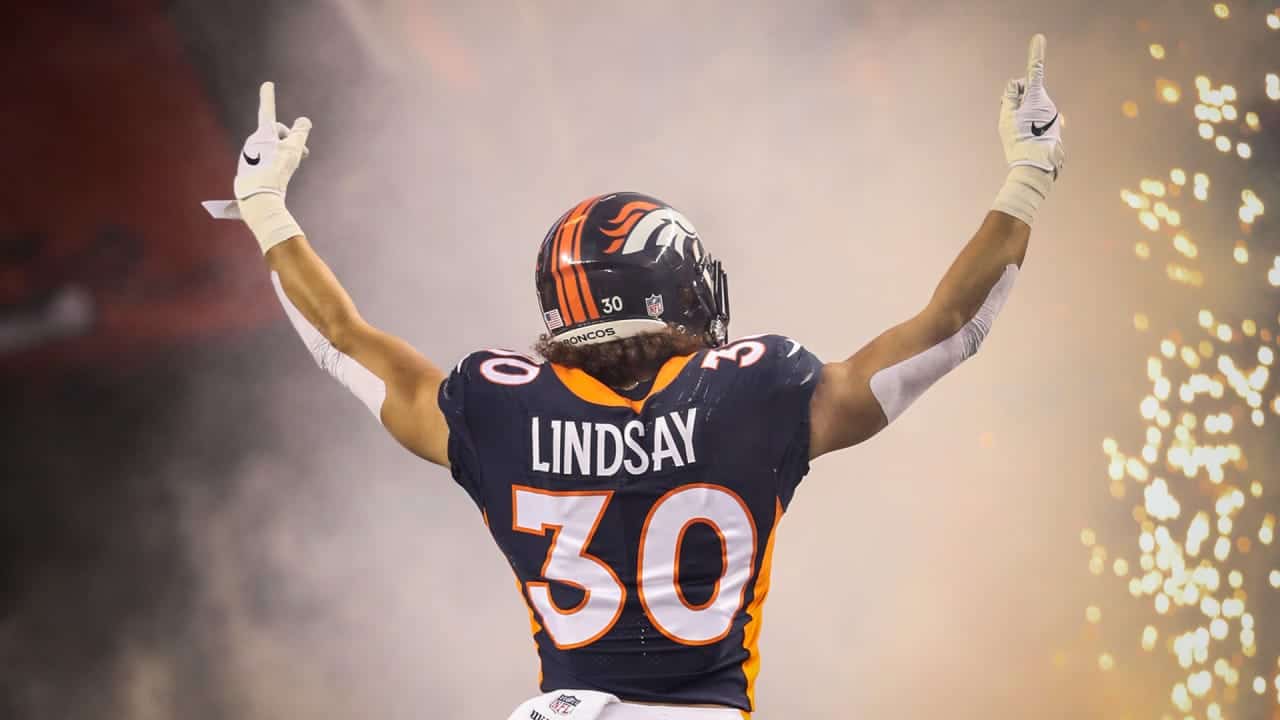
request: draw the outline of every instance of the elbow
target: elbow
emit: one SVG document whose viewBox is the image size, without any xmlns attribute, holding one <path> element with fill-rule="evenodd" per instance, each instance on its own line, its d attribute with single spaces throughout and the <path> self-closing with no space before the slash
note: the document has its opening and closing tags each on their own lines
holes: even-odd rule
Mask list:
<svg viewBox="0 0 1280 720">
<path fill-rule="evenodd" d="M 976 314 L 948 309 L 943 311 L 935 326 L 934 336 L 936 343 L 957 348 L 956 365 L 976 355 L 989 331 L 989 319 L 983 317 L 981 312 Z"/>
<path fill-rule="evenodd" d="M 974 316 L 972 312 L 951 309 L 946 312 L 942 322 L 943 327 L 941 332 L 943 339 L 952 337 L 969 326 Z"/>
<path fill-rule="evenodd" d="M 352 312 L 336 309 L 322 313 L 319 331 L 329 342 L 333 348 L 346 355 L 352 355 L 352 347 L 358 334 L 358 327 L 361 319 Z"/>
<path fill-rule="evenodd" d="M 965 328 L 973 317 L 973 313 L 953 306 L 941 305 L 928 307 L 924 313 L 928 330 L 930 344 L 936 344 L 954 336 Z"/>
</svg>

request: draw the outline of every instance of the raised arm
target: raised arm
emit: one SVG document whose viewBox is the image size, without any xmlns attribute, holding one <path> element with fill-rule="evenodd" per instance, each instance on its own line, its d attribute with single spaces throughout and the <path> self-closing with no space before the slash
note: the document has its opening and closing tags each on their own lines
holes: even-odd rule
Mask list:
<svg viewBox="0 0 1280 720">
<path fill-rule="evenodd" d="M 392 436 L 413 453 L 448 468 L 448 427 L 437 403 L 437 394 L 445 374 L 404 340 L 376 328 L 362 318 L 344 288 L 303 236 L 296 236 L 271 248 L 266 255 L 279 298 L 294 326 L 322 368 L 329 372 L 366 404 Z"/>
<path fill-rule="evenodd" d="M 825 365 L 811 403 L 810 457 L 815 457 L 862 442 L 886 427 L 931 385 L 977 351 L 1008 296 L 1025 255 L 1034 216 L 1062 167 L 1063 155 L 1057 110 L 1044 89 L 1044 36 L 1036 35 L 1030 43 L 1026 78 L 1009 81 L 1002 101 L 999 128 L 1010 173 L 985 221 L 948 270 L 925 309 L 912 318 L 888 330 L 846 360 Z"/>
<path fill-rule="evenodd" d="M 210 211 L 240 216 L 255 235 L 273 272 L 272 281 L 288 317 L 317 363 L 357 396 L 400 443 L 420 457 L 448 467 L 448 427 L 436 401 L 443 373 L 407 343 L 370 325 L 360 315 L 345 289 L 311 246 L 284 203 L 287 184 L 307 151 L 305 145 L 312 123 L 305 117 L 297 119 L 291 129 L 275 121 L 274 86 L 268 82 L 260 88 L 259 126 L 246 142 L 236 175 L 234 209 L 217 211 L 207 202 Z"/>
</svg>

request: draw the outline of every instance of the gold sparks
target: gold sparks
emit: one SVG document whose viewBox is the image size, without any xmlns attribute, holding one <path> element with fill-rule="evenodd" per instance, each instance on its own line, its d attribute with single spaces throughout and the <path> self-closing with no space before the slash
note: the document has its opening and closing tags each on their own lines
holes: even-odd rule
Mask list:
<svg viewBox="0 0 1280 720">
<path fill-rule="evenodd" d="M 1268 492 L 1266 462 L 1250 469 L 1250 452 L 1275 438 L 1257 433 L 1280 416 L 1280 390 L 1273 378 L 1280 347 L 1280 316 L 1206 302 L 1189 316 L 1163 317 L 1158 306 L 1132 311 L 1132 325 L 1139 334 L 1162 328 L 1150 341 L 1159 348 L 1146 358 L 1146 385 L 1131 396 L 1139 427 L 1102 440 L 1107 488 L 1134 521 L 1130 534 L 1115 536 L 1109 548 L 1100 544 L 1094 529 L 1081 531 L 1091 575 L 1121 584 L 1142 617 L 1140 664 L 1167 662 L 1178 670 L 1168 689 L 1168 706 L 1154 716 L 1216 720 L 1252 716 L 1239 703 L 1244 692 L 1280 697 L 1280 659 L 1262 639 L 1277 636 L 1255 598 L 1280 588 L 1280 556 L 1275 551 L 1278 519 Z M 1240 170 L 1262 153 L 1261 108 L 1256 107 L 1256 77 L 1234 84 L 1200 73 L 1185 88 L 1172 79 L 1155 77 L 1155 102 L 1177 106 L 1169 112 L 1187 112 L 1194 135 L 1185 135 L 1186 145 L 1209 144 L 1221 160 L 1214 184 L 1206 172 L 1182 163 L 1155 177 L 1142 177 L 1120 191 L 1120 199 L 1138 221 L 1130 241 L 1138 258 L 1157 262 L 1155 269 L 1177 286 L 1223 290 L 1252 286 L 1261 275 L 1274 287 L 1280 287 L 1280 254 L 1273 254 L 1273 228 L 1265 224 L 1268 185 L 1250 189 L 1241 182 L 1251 175 Z M 1084 609 L 1091 637 L 1102 637 L 1132 611 L 1116 612 L 1094 601 Z M 1125 672 L 1110 651 L 1093 647 L 1099 670 Z M 1233 215 L 1221 216 L 1222 204 L 1207 202 L 1212 188 L 1229 200 L 1239 192 Z M 1280 77 L 1274 70 L 1264 76 L 1265 97 L 1280 101 Z M 1177 42 L 1147 44 L 1151 59 L 1165 61 Z M 1280 30 L 1280 8 L 1264 14 L 1267 27 Z M 1127 118 L 1139 118 L 1137 102 L 1129 99 L 1120 108 Z M 1224 21 L 1232 17 L 1228 3 L 1215 3 L 1213 14 Z"/>
<path fill-rule="evenodd" d="M 1249 255 L 1247 246 L 1243 240 L 1238 240 L 1235 244 L 1233 251 L 1233 258 L 1237 263 L 1242 264 L 1248 263 Z"/>
</svg>

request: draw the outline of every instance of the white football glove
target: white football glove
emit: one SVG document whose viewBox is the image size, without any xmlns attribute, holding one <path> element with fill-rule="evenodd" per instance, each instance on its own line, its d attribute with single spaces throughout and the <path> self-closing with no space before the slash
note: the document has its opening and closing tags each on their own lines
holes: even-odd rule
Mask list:
<svg viewBox="0 0 1280 720">
<path fill-rule="evenodd" d="M 305 144 L 312 125 L 307 117 L 298 117 L 291 129 L 276 121 L 274 83 L 265 82 L 261 85 L 257 128 L 246 140 L 239 156 L 237 171 L 233 184 L 236 200 L 203 202 L 204 207 L 215 218 L 242 219 L 256 237 L 264 253 L 275 245 L 303 233 L 284 203 L 289 181 L 308 151 Z"/>
<path fill-rule="evenodd" d="M 1026 77 L 1009 80 L 1001 101 L 998 129 L 1010 173 L 992 208 L 1031 224 L 1039 205 L 1047 195 L 1064 164 L 1065 154 L 1061 138 L 1063 120 L 1044 86 L 1044 63 L 1046 40 L 1042 34 L 1035 34 L 1029 44 Z"/>
<path fill-rule="evenodd" d="M 1042 34 L 1035 34 L 1030 42 L 1025 78 L 1017 78 L 1009 80 L 1002 98 L 998 128 L 1006 159 L 1010 167 L 1027 165 L 1051 173 L 1056 177 L 1065 160 L 1061 137 L 1062 121 L 1058 109 L 1049 96 L 1044 85 L 1044 64 L 1046 40 Z"/>
</svg>

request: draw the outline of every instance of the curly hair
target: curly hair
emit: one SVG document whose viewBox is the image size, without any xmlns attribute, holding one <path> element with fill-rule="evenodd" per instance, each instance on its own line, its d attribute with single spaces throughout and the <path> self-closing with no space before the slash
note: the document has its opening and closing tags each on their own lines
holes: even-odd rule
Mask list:
<svg viewBox="0 0 1280 720">
<path fill-rule="evenodd" d="M 534 346 L 535 351 L 549 362 L 566 367 L 580 369 L 611 387 L 624 388 L 654 377 L 663 364 L 672 357 L 690 354 L 707 347 L 706 342 L 700 337 L 688 333 L 677 326 L 669 324 L 665 329 L 636 335 L 603 343 L 575 345 L 555 340 L 544 333 Z"/>
</svg>

